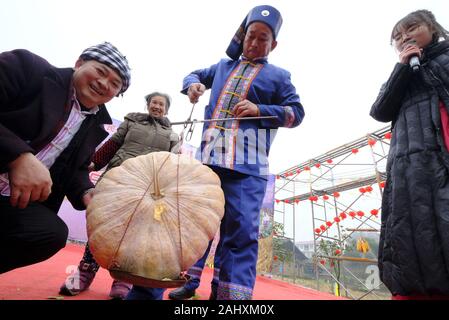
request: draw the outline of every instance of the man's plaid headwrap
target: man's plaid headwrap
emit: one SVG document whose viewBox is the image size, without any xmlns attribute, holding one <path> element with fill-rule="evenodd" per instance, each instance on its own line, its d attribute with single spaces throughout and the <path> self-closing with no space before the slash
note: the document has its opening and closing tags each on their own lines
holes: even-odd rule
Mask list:
<svg viewBox="0 0 449 320">
<path fill-rule="evenodd" d="M 118 93 L 120 94 L 124 93 L 130 85 L 131 75 L 130 69 L 126 57 L 114 46 L 110 42 L 105 42 L 88 48 L 84 50 L 80 56 L 81 59 L 86 60 L 95 60 L 101 63 L 105 64 L 110 67 L 117 71 L 121 78 L 123 84 L 120 92 Z"/>
</svg>

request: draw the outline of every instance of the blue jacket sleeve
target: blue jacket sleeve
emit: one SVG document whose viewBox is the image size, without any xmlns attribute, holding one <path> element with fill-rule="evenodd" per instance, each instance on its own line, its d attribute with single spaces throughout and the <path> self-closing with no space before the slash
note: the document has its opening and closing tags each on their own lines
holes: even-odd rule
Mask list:
<svg viewBox="0 0 449 320">
<path fill-rule="evenodd" d="M 215 75 L 217 67 L 217 64 L 215 64 L 210 67 L 205 69 L 201 69 L 194 71 L 188 75 L 183 79 L 183 87 L 181 91 L 181 93 L 186 94 L 189 87 L 194 83 L 201 83 L 206 86 L 206 89 L 211 89 L 212 85 Z"/>
<path fill-rule="evenodd" d="M 260 116 L 276 116 L 278 117 L 275 119 L 260 120 L 262 128 L 267 128 L 274 129 L 280 127 L 285 127 L 290 128 L 298 126 L 303 120 L 305 113 L 298 94 L 296 93 L 296 89 L 292 83 L 290 73 L 284 70 L 281 78 L 282 80 L 278 82 L 277 92 L 275 96 L 273 105 L 258 104 L 260 112 Z"/>
</svg>

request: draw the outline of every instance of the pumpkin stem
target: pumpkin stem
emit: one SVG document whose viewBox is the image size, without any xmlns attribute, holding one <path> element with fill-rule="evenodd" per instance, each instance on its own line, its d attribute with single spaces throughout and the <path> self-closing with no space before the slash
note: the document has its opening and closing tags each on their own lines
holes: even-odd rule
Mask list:
<svg viewBox="0 0 449 320">
<path fill-rule="evenodd" d="M 156 200 L 160 199 L 164 197 L 164 194 L 160 191 L 158 179 L 158 174 L 155 156 L 152 157 L 153 165 L 153 170 L 154 188 L 154 192 L 151 193 L 152 198 L 155 200 Z"/>
</svg>

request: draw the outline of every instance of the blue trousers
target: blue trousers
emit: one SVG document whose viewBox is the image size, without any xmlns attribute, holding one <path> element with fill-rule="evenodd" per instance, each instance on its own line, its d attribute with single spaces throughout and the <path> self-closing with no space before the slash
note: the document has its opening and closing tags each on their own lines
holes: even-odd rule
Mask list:
<svg viewBox="0 0 449 320">
<path fill-rule="evenodd" d="M 134 285 L 126 297 L 125 300 L 161 300 L 163 299 L 163 295 L 166 289 L 164 288 L 151 288 L 138 286 Z"/>
<path fill-rule="evenodd" d="M 205 253 L 202 258 L 195 263 L 195 265 L 190 268 L 186 273 L 190 276 L 190 280 L 183 286 L 188 290 L 196 290 L 199 286 L 202 273 L 213 242 L 215 240 L 211 240 Z M 217 247 L 215 251 L 214 260 L 214 274 L 213 278 L 211 282 L 211 290 L 214 297 L 217 297 L 217 291 L 219 279 L 220 264 L 219 260 L 221 252 L 221 247 L 217 244 Z"/>
<path fill-rule="evenodd" d="M 258 253 L 258 239 L 260 210 L 264 197 L 267 181 L 259 177 L 247 175 L 231 170 L 210 166 L 220 178 L 225 197 L 225 213 L 220 226 L 220 240 L 217 246 L 218 254 L 216 251 L 214 266 L 219 268 L 214 270 L 214 279 L 212 283 L 212 291 L 217 285 L 217 300 L 251 300 L 256 277 L 256 268 Z M 205 254 L 188 272 L 193 279 L 186 284 L 188 289 L 196 289 L 199 285 L 201 275 L 211 244 Z"/>
</svg>

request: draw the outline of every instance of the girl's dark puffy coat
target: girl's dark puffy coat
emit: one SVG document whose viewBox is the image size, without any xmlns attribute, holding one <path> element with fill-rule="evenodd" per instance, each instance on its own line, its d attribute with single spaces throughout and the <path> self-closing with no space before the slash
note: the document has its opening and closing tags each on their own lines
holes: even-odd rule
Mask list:
<svg viewBox="0 0 449 320">
<path fill-rule="evenodd" d="M 443 41 L 438 43 L 434 42 L 425 49 L 421 61 L 421 67 L 419 72 L 414 73 L 408 65 L 397 63 L 387 83 L 383 85 L 379 95 L 370 112 L 372 117 L 383 122 L 392 121 L 393 127 L 391 143 L 387 165 L 387 180 L 382 202 L 382 222 L 379 249 L 379 265 L 381 279 L 394 295 L 431 294 L 449 295 L 449 154 L 443 142 L 439 106 L 441 100 L 449 112 L 449 41 Z"/>
</svg>

